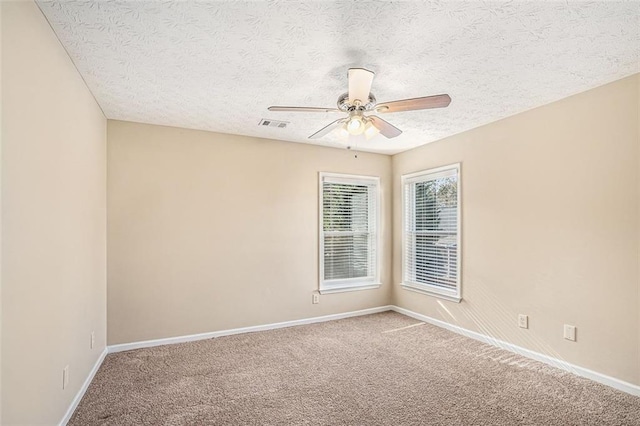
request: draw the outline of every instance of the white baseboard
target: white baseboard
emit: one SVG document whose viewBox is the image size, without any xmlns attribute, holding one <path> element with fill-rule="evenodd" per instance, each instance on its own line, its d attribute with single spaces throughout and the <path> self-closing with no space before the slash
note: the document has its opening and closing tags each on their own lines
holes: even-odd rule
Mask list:
<svg viewBox="0 0 640 426">
<path fill-rule="evenodd" d="M 65 426 L 71 418 L 73 414 L 80 402 L 94 377 L 105 358 L 108 352 L 106 346 L 105 348 L 96 361 L 92 369 L 85 380 L 66 412 L 59 424 L 61 426 Z"/>
<path fill-rule="evenodd" d="M 113 353 L 130 350 L 157 346 L 171 344 L 188 342 L 238 334 L 262 331 L 302 325 L 329 321 L 383 312 L 393 310 L 392 305 L 384 306 L 337 314 L 328 315 L 276 323 L 225 330 L 182 336 L 113 345 L 107 347 L 109 353 Z"/>
<path fill-rule="evenodd" d="M 578 366 L 562 360 L 537 352 L 479 333 L 424 315 L 393 305 L 391 310 L 413 318 L 454 332 L 523 356 L 552 366 L 572 373 L 636 396 L 640 396 L 640 386 Z"/>
</svg>

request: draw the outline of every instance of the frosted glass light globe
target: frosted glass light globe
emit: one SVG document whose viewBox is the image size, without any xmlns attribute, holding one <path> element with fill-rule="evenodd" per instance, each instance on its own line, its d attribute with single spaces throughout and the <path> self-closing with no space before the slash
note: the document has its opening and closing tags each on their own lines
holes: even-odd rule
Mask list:
<svg viewBox="0 0 640 426">
<path fill-rule="evenodd" d="M 358 116 L 353 116 L 348 122 L 346 127 L 348 132 L 353 135 L 357 135 L 361 134 L 364 130 L 364 124 L 362 118 Z"/>
<path fill-rule="evenodd" d="M 367 139 L 368 140 L 378 135 L 379 131 L 372 123 L 370 120 L 365 126 L 365 128 L 364 133 Z"/>
</svg>

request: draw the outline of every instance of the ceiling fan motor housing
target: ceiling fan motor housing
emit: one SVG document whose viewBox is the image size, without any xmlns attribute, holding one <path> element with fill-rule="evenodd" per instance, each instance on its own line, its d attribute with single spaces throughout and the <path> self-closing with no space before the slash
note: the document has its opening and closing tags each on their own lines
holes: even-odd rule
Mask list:
<svg viewBox="0 0 640 426">
<path fill-rule="evenodd" d="M 376 104 L 376 100 L 375 96 L 370 92 L 367 103 L 360 102 L 360 105 L 355 105 L 349 102 L 349 93 L 345 93 L 338 98 L 337 105 L 340 110 L 347 112 L 356 111 L 354 110 L 366 111 L 373 110 Z"/>
</svg>

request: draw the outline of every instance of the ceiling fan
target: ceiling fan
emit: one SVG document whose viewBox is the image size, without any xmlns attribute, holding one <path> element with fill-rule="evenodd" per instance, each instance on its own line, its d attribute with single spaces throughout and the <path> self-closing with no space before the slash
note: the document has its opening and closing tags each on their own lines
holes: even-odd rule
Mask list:
<svg viewBox="0 0 640 426">
<path fill-rule="evenodd" d="M 370 113 L 387 113 L 447 107 L 451 101 L 450 95 L 445 94 L 386 102 L 377 103 L 375 96 L 370 91 L 374 75 L 374 72 L 361 68 L 349 68 L 348 73 L 348 92 L 338 97 L 337 108 L 305 107 L 275 106 L 269 106 L 268 111 L 299 112 L 329 112 L 348 113 L 347 117 L 338 119 L 311 135 L 310 139 L 320 138 L 338 128 L 347 135 L 358 135 L 363 134 L 369 139 L 379 133 L 388 138 L 398 137 L 402 131 L 383 119 Z"/>
</svg>

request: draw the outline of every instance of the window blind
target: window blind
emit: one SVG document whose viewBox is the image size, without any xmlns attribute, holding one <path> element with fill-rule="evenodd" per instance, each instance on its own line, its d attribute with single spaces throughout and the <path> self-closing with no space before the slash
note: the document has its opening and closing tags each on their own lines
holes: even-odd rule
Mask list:
<svg viewBox="0 0 640 426">
<path fill-rule="evenodd" d="M 404 179 L 404 272 L 403 283 L 411 285 L 422 286 L 443 294 L 459 295 L 459 239 L 458 218 L 459 214 L 458 195 L 458 178 L 459 170 L 457 166 L 414 175 Z"/>
<path fill-rule="evenodd" d="M 343 284 L 370 283 L 377 280 L 377 179 L 368 180 L 334 176 L 322 176 L 322 214 L 321 235 L 322 269 L 321 286 L 334 286 Z"/>
</svg>

